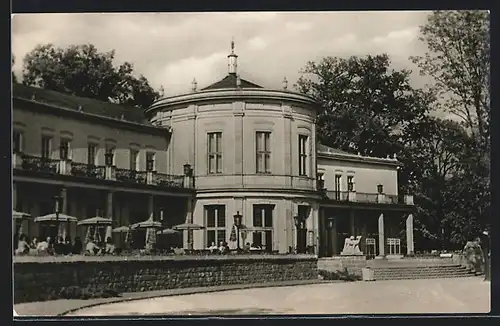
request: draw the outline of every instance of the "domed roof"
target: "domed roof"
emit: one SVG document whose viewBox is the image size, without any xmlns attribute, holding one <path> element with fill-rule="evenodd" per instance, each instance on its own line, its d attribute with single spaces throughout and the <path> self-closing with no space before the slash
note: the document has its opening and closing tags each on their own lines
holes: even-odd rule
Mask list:
<svg viewBox="0 0 500 326">
<path fill-rule="evenodd" d="M 237 86 L 237 75 L 233 73 L 231 73 L 222 79 L 202 89 L 203 90 L 225 89 L 232 88 L 264 88 L 261 86 L 256 84 L 241 78 L 240 77 L 240 82 L 241 82 L 239 86 Z"/>
</svg>

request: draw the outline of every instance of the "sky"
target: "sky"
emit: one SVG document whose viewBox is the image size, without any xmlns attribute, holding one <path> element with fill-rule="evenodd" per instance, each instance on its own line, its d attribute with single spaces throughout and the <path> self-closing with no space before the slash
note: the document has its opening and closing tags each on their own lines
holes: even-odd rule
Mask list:
<svg viewBox="0 0 500 326">
<path fill-rule="evenodd" d="M 116 49 L 116 63 L 127 61 L 133 64 L 136 72 L 144 75 L 156 89 L 162 85 L 167 96 L 189 92 L 194 77 L 200 89 L 222 78 L 227 74 L 227 56 L 230 52 L 230 42 L 234 38 L 235 52 L 238 56 L 238 72 L 243 78 L 265 87 L 280 89 L 285 76 L 290 85 L 296 82 L 300 70 L 309 61 L 316 61 L 326 56 L 339 56 L 389 54 L 395 69 L 407 68 L 413 71 L 412 82 L 415 87 L 422 87 L 429 82 L 428 78 L 419 76 L 417 67 L 409 60 L 409 56 L 425 54 L 426 47 L 418 40 L 419 26 L 425 24 L 429 12 L 380 12 L 270 12 L 184 13 L 108 13 L 86 14 L 15 14 L 12 20 L 12 51 L 16 59 L 14 70 L 18 77 L 22 74 L 22 58 L 38 44 L 50 43 L 63 47 L 73 44 L 93 43 L 101 53 Z"/>
</svg>

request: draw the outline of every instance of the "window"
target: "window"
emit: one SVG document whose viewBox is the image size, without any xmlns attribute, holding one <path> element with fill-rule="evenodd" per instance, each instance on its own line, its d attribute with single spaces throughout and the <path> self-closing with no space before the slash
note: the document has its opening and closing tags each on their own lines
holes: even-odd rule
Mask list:
<svg viewBox="0 0 500 326">
<path fill-rule="evenodd" d="M 70 159 L 70 141 L 71 140 L 62 138 L 60 141 L 60 159 L 62 160 L 66 160 Z"/>
<path fill-rule="evenodd" d="M 307 151 L 306 153 L 307 148 L 307 144 L 308 136 L 304 135 L 299 135 L 299 175 L 304 176 L 308 175 L 307 174 Z"/>
<path fill-rule="evenodd" d="M 97 144 L 93 143 L 88 143 L 87 163 L 87 164 L 92 165 L 96 165 L 97 153 Z"/>
<path fill-rule="evenodd" d="M 350 175 L 351 176 L 347 176 L 347 182 L 348 190 L 349 192 L 353 192 L 354 190 L 354 176 Z"/>
<path fill-rule="evenodd" d="M 341 180 L 342 176 L 337 174 L 336 176 L 335 174 L 335 187 L 334 191 L 335 195 L 335 200 L 340 200 L 341 184 Z"/>
<path fill-rule="evenodd" d="M 379 184 L 378 186 L 377 184 L 377 190 L 378 194 L 383 194 L 384 192 L 383 185 Z"/>
<path fill-rule="evenodd" d="M 253 226 L 256 227 L 273 227 L 273 213 L 274 205 L 264 204 L 260 204 L 256 205 L 253 205 Z"/>
<path fill-rule="evenodd" d="M 42 136 L 41 143 L 41 154 L 42 158 L 47 159 L 49 159 L 51 156 L 51 145 L 52 137 L 48 136 Z"/>
<path fill-rule="evenodd" d="M 155 169 L 155 153 L 153 152 L 147 152 L 146 155 L 146 171 L 154 171 Z"/>
<path fill-rule="evenodd" d="M 139 151 L 134 149 L 131 149 L 130 152 L 130 170 L 135 171 L 139 170 L 138 169 L 138 163 Z"/>
<path fill-rule="evenodd" d="M 13 133 L 12 144 L 13 152 L 16 153 L 21 153 L 22 151 L 22 132 L 17 130 L 14 130 Z"/>
<path fill-rule="evenodd" d="M 212 133 L 208 133 L 208 173 L 213 174 L 222 173 L 222 132 L 214 132 Z"/>
<path fill-rule="evenodd" d="M 106 160 L 105 164 L 109 166 L 114 166 L 115 164 L 114 160 L 115 156 L 114 157 L 115 151 L 115 145 L 109 144 L 107 144 L 106 147 L 105 152 L 106 156 Z"/>
<path fill-rule="evenodd" d="M 273 215 L 274 205 L 266 204 L 258 204 L 253 206 L 253 227 L 258 229 L 253 232 L 252 237 L 252 241 L 253 245 L 261 247 L 268 251 L 272 251 L 273 247 Z"/>
<path fill-rule="evenodd" d="M 270 148 L 270 138 L 271 132 L 256 132 L 256 173 L 271 173 L 270 162 L 271 151 Z"/>
<path fill-rule="evenodd" d="M 220 241 L 226 241 L 226 224 L 225 205 L 209 205 L 205 206 L 206 226 L 207 226 L 206 230 L 206 244 L 208 248 L 214 243 L 218 246 Z"/>
</svg>

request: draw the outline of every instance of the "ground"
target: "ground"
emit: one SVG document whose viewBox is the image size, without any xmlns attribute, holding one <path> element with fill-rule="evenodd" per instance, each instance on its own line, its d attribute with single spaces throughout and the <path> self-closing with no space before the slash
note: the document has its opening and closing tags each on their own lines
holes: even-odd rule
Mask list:
<svg viewBox="0 0 500 326">
<path fill-rule="evenodd" d="M 490 311 L 490 284 L 477 277 L 468 278 L 384 281 L 341 283 L 330 283 L 281 287 L 237 290 L 213 293 L 205 293 L 155 298 L 144 300 L 115 303 L 87 308 L 73 312 L 71 315 L 88 316 L 132 315 L 169 315 L 190 314 L 194 315 L 205 314 L 217 315 L 236 314 L 367 314 L 424 313 L 485 313 Z"/>
</svg>

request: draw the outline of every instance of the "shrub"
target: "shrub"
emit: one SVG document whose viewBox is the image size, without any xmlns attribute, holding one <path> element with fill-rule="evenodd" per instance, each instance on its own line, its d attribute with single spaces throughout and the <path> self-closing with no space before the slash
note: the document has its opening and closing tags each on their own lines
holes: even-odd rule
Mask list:
<svg viewBox="0 0 500 326">
<path fill-rule="evenodd" d="M 78 286 L 70 286 L 68 287 L 64 287 L 60 289 L 59 293 L 55 293 L 55 291 L 49 295 L 48 300 L 65 299 L 79 299 L 102 298 L 119 297 L 120 293 L 116 290 L 105 288 L 81 288 Z"/>
<path fill-rule="evenodd" d="M 352 281 L 357 281 L 361 279 L 361 277 L 355 274 L 349 273 L 347 269 L 345 267 L 343 271 L 334 271 L 336 272 L 319 269 L 318 271 L 318 275 L 322 277 L 323 280 L 339 280 L 351 282 Z"/>
</svg>

